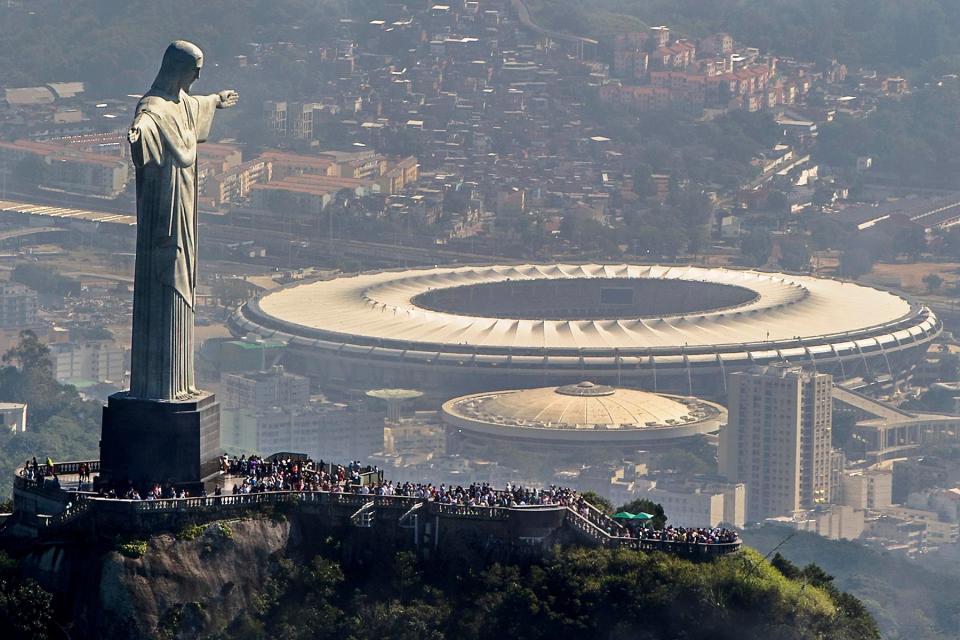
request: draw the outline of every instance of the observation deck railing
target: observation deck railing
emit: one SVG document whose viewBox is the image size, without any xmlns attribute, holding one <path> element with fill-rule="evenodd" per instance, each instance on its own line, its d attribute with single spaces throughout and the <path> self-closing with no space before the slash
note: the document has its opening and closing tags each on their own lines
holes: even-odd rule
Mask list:
<svg viewBox="0 0 960 640">
<path fill-rule="evenodd" d="M 504 521 L 528 512 L 565 509 L 563 523 L 598 546 L 647 552 L 658 551 L 692 557 L 711 558 L 735 551 L 740 548 L 740 542 L 702 543 L 628 537 L 626 528 L 590 504 L 581 502 L 577 505 L 557 505 L 481 506 L 441 503 L 425 497 L 382 495 L 344 491 L 274 491 L 194 497 L 139 500 L 104 497 L 91 492 L 60 489 L 19 475 L 15 479 L 15 485 L 19 488 L 69 499 L 68 507 L 60 514 L 38 518 L 38 527 L 51 532 L 94 513 L 101 507 L 114 515 L 127 513 L 131 518 L 137 515 L 172 513 L 212 513 L 233 514 L 266 505 L 288 504 L 302 506 L 340 506 L 352 513 L 364 508 L 373 510 L 396 509 L 398 514 L 405 514 L 418 505 L 428 514 L 465 520 Z M 83 462 L 66 462 L 55 466 L 58 475 L 76 473 Z M 85 462 L 91 473 L 99 468 L 99 461 Z"/>
</svg>

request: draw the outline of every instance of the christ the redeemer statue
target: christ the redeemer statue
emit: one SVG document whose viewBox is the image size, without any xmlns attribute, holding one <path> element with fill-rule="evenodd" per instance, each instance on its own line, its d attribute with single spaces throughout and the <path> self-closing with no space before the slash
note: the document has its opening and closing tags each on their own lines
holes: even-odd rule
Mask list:
<svg viewBox="0 0 960 640">
<path fill-rule="evenodd" d="M 232 107 L 239 100 L 236 91 L 224 91 L 211 95 L 193 96 L 188 92 L 202 69 L 203 55 L 198 47 L 186 41 L 176 41 L 166 48 L 159 73 L 150 89 L 139 101 L 128 136 L 136 171 L 137 232 L 133 314 L 130 398 L 181 401 L 197 397 L 194 372 L 194 327 L 197 257 L 197 145 L 209 136 L 216 109 Z"/>
</svg>

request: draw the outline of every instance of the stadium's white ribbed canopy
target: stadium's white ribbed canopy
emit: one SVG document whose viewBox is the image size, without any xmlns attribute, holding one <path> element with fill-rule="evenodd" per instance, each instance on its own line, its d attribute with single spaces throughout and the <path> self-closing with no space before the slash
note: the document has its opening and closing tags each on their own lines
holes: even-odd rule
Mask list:
<svg viewBox="0 0 960 640">
<path fill-rule="evenodd" d="M 912 314 L 911 303 L 894 293 L 848 282 L 817 277 L 720 268 L 618 264 L 529 264 L 506 266 L 469 266 L 366 273 L 291 286 L 266 295 L 259 301 L 260 313 L 291 324 L 336 335 L 440 344 L 456 344 L 506 348 L 625 349 L 719 345 L 835 336 L 891 323 Z M 459 314 L 426 309 L 413 302 L 417 296 L 438 289 L 522 280 L 592 279 L 651 279 L 732 285 L 755 291 L 756 297 L 738 306 L 674 316 L 575 320 L 544 320 Z"/>
</svg>

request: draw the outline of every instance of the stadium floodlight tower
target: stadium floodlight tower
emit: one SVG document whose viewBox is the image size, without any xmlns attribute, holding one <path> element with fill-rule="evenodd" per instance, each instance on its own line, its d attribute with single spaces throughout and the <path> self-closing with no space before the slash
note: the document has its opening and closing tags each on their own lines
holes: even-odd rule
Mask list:
<svg viewBox="0 0 960 640">
<path fill-rule="evenodd" d="M 398 389 L 383 389 L 371 390 L 367 392 L 367 396 L 385 401 L 387 406 L 387 418 L 392 422 L 397 422 L 400 420 L 404 407 L 409 403 L 423 396 L 423 392 L 417 390 L 396 388 Z"/>
</svg>

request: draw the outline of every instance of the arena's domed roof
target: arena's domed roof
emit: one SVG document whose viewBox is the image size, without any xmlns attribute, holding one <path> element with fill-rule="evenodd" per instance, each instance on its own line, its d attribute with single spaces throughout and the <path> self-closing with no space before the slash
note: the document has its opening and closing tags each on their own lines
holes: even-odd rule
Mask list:
<svg viewBox="0 0 960 640">
<path fill-rule="evenodd" d="M 715 431 L 726 416 L 722 406 L 694 397 L 669 395 L 584 382 L 556 387 L 488 392 L 454 398 L 443 405 L 444 420 L 468 431 L 526 439 L 561 439 L 596 443 L 608 439 L 616 441 L 670 439 Z"/>
<path fill-rule="evenodd" d="M 499 419 L 549 427 L 569 427 L 592 429 L 604 424 L 607 428 L 632 427 L 689 423 L 696 420 L 692 413 L 695 409 L 668 396 L 632 389 L 617 388 L 584 382 L 574 385 L 531 389 L 491 396 L 473 401 L 476 409 L 475 417 L 486 416 L 495 422 Z"/>
</svg>

